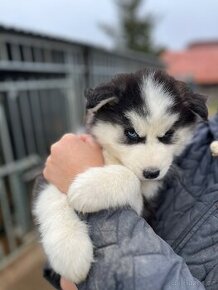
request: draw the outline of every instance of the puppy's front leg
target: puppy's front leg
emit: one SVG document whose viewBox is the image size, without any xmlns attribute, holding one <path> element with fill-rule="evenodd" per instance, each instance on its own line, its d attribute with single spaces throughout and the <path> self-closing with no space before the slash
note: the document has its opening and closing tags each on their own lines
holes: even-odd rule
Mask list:
<svg viewBox="0 0 218 290">
<path fill-rule="evenodd" d="M 92 243 L 89 237 L 87 227 L 85 223 L 79 220 L 79 218 L 69 204 L 66 195 L 60 192 L 57 188 L 52 185 L 48 185 L 42 192 L 40 192 L 34 204 L 33 212 L 39 225 L 39 231 L 41 235 L 41 240 L 46 254 L 53 269 L 58 273 L 68 279 L 76 283 L 78 283 L 85 279 L 91 266 L 93 259 L 93 250 Z"/>
<path fill-rule="evenodd" d="M 139 214 L 141 213 L 143 204 L 141 192 L 141 188 L 139 179 L 128 169 L 126 167 L 119 165 L 106 165 L 108 166 L 97 168 L 92 168 L 81 174 L 77 176 L 77 177 L 71 185 L 67 194 L 69 201 L 73 208 L 80 212 L 86 213 L 87 212 L 93 212 L 114 207 L 131 206 Z"/>
</svg>

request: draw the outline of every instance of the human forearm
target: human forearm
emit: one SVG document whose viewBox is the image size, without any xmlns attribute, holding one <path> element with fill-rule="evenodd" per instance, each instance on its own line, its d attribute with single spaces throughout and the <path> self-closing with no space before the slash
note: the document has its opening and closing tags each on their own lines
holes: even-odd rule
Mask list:
<svg viewBox="0 0 218 290">
<path fill-rule="evenodd" d="M 171 247 L 156 234 L 143 218 L 137 216 L 135 212 L 130 209 L 121 209 L 115 211 L 98 213 L 94 215 L 90 215 L 88 219 L 92 239 L 95 245 L 95 256 L 98 262 L 93 264 L 90 274 L 85 283 L 78 285 L 79 290 L 96 290 L 94 289 L 114 290 L 118 289 L 125 290 L 157 290 L 161 289 L 168 290 L 202 290 L 206 288 L 191 274 L 187 265 L 181 257 L 175 254 Z"/>
</svg>

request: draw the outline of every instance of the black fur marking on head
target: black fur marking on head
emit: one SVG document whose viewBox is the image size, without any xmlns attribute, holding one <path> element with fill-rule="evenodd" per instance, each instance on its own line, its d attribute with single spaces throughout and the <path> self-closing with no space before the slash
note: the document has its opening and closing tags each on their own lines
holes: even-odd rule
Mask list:
<svg viewBox="0 0 218 290">
<path fill-rule="evenodd" d="M 89 90 L 86 94 L 87 102 L 86 108 L 87 112 L 91 109 L 95 108 L 99 103 L 110 98 L 115 97 L 114 101 L 107 103 L 107 102 L 96 111 L 92 123 L 95 123 L 96 120 L 101 120 L 107 122 L 111 122 L 117 124 L 124 124 L 129 127 L 131 125 L 129 121 L 125 116 L 125 112 L 132 110 L 137 111 L 138 114 L 145 114 L 143 107 L 144 101 L 141 96 L 140 87 L 141 81 L 140 77 L 136 77 L 135 74 L 123 74 L 116 76 L 111 82 L 99 86 L 94 89 Z"/>
<path fill-rule="evenodd" d="M 170 95 L 173 101 L 173 105 L 169 108 L 169 112 L 175 114 L 179 114 L 179 119 L 174 127 L 188 126 L 195 123 L 200 118 L 207 121 L 208 113 L 206 103 L 206 97 L 200 95 L 195 93 L 183 82 L 176 80 L 165 72 L 160 70 L 145 69 L 132 74 L 123 74 L 119 75 L 108 82 L 86 92 L 87 104 L 87 113 L 91 109 L 96 108 L 93 114 L 91 124 L 94 124 L 98 120 L 123 125 L 124 123 L 127 127 L 131 127 L 130 121 L 126 118 L 125 113 L 132 110 L 136 111 L 140 115 L 145 116 L 149 114 L 148 110 L 146 108 L 146 100 L 144 100 L 141 94 L 141 87 L 143 80 L 147 77 L 151 76 L 156 83 L 162 86 L 163 90 L 169 95 Z M 103 104 L 98 107 L 99 103 Z"/>
<path fill-rule="evenodd" d="M 206 121 L 208 117 L 208 110 L 206 104 L 207 97 L 193 92 L 186 83 L 177 80 L 170 76 L 164 71 L 157 70 L 152 72 L 154 81 L 161 85 L 166 92 L 170 94 L 173 100 L 174 104 L 169 111 L 172 113 L 179 113 L 180 117 L 177 126 L 183 126 L 191 124 L 196 122 L 197 118 L 199 118 Z"/>
</svg>

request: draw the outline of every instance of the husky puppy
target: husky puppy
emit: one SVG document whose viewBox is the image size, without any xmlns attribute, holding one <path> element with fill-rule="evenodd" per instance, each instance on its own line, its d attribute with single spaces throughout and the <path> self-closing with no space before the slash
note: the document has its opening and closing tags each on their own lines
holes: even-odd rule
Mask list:
<svg viewBox="0 0 218 290">
<path fill-rule="evenodd" d="M 86 95 L 87 101 L 87 129 L 102 147 L 105 160 L 105 166 L 100 168 L 91 168 L 77 177 L 71 185 L 67 194 L 63 194 L 53 185 L 47 186 L 37 197 L 34 208 L 34 214 L 38 221 L 42 244 L 52 267 L 56 272 L 74 282 L 78 283 L 85 279 L 87 275 L 93 260 L 93 246 L 88 234 L 87 225 L 79 219 L 76 212 L 90 213 L 113 207 L 119 207 L 130 206 L 140 215 L 143 207 L 143 195 L 148 202 L 155 196 L 175 157 L 180 154 L 191 137 L 193 132 L 194 126 L 199 119 L 207 120 L 206 98 L 191 91 L 183 82 L 177 81 L 162 71 L 144 70 L 131 74 L 125 74 L 115 77 L 112 81 L 87 91 Z"/>
</svg>

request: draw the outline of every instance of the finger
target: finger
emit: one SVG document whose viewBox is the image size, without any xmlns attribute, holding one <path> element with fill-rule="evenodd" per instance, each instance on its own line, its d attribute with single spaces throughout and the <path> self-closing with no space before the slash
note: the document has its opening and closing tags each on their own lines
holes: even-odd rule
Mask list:
<svg viewBox="0 0 218 290">
<path fill-rule="evenodd" d="M 87 137 L 90 135 L 84 134 L 80 134 L 82 135 L 78 135 L 79 139 L 85 142 L 87 141 Z"/>
<path fill-rule="evenodd" d="M 46 167 L 51 161 L 51 156 L 50 154 L 46 160 L 45 165 Z"/>
<path fill-rule="evenodd" d="M 46 168 L 44 168 L 43 172 L 43 176 L 48 182 L 48 173 Z"/>
<path fill-rule="evenodd" d="M 57 147 L 58 147 L 60 141 L 53 143 L 50 147 L 50 153 L 53 154 L 55 152 Z"/>
<path fill-rule="evenodd" d="M 75 138 L 76 136 L 77 135 L 70 133 L 66 133 L 68 134 L 64 134 L 60 140 L 63 140 L 61 141 L 66 140 L 71 140 Z"/>
<path fill-rule="evenodd" d="M 61 278 L 60 284 L 62 289 L 65 290 L 78 290 L 78 288 L 71 282 L 62 277 Z"/>
<path fill-rule="evenodd" d="M 90 145 L 97 145 L 96 141 L 95 140 L 91 135 L 87 134 L 85 134 L 81 135 L 81 136 L 83 140 L 84 141 L 88 143 Z"/>
</svg>

